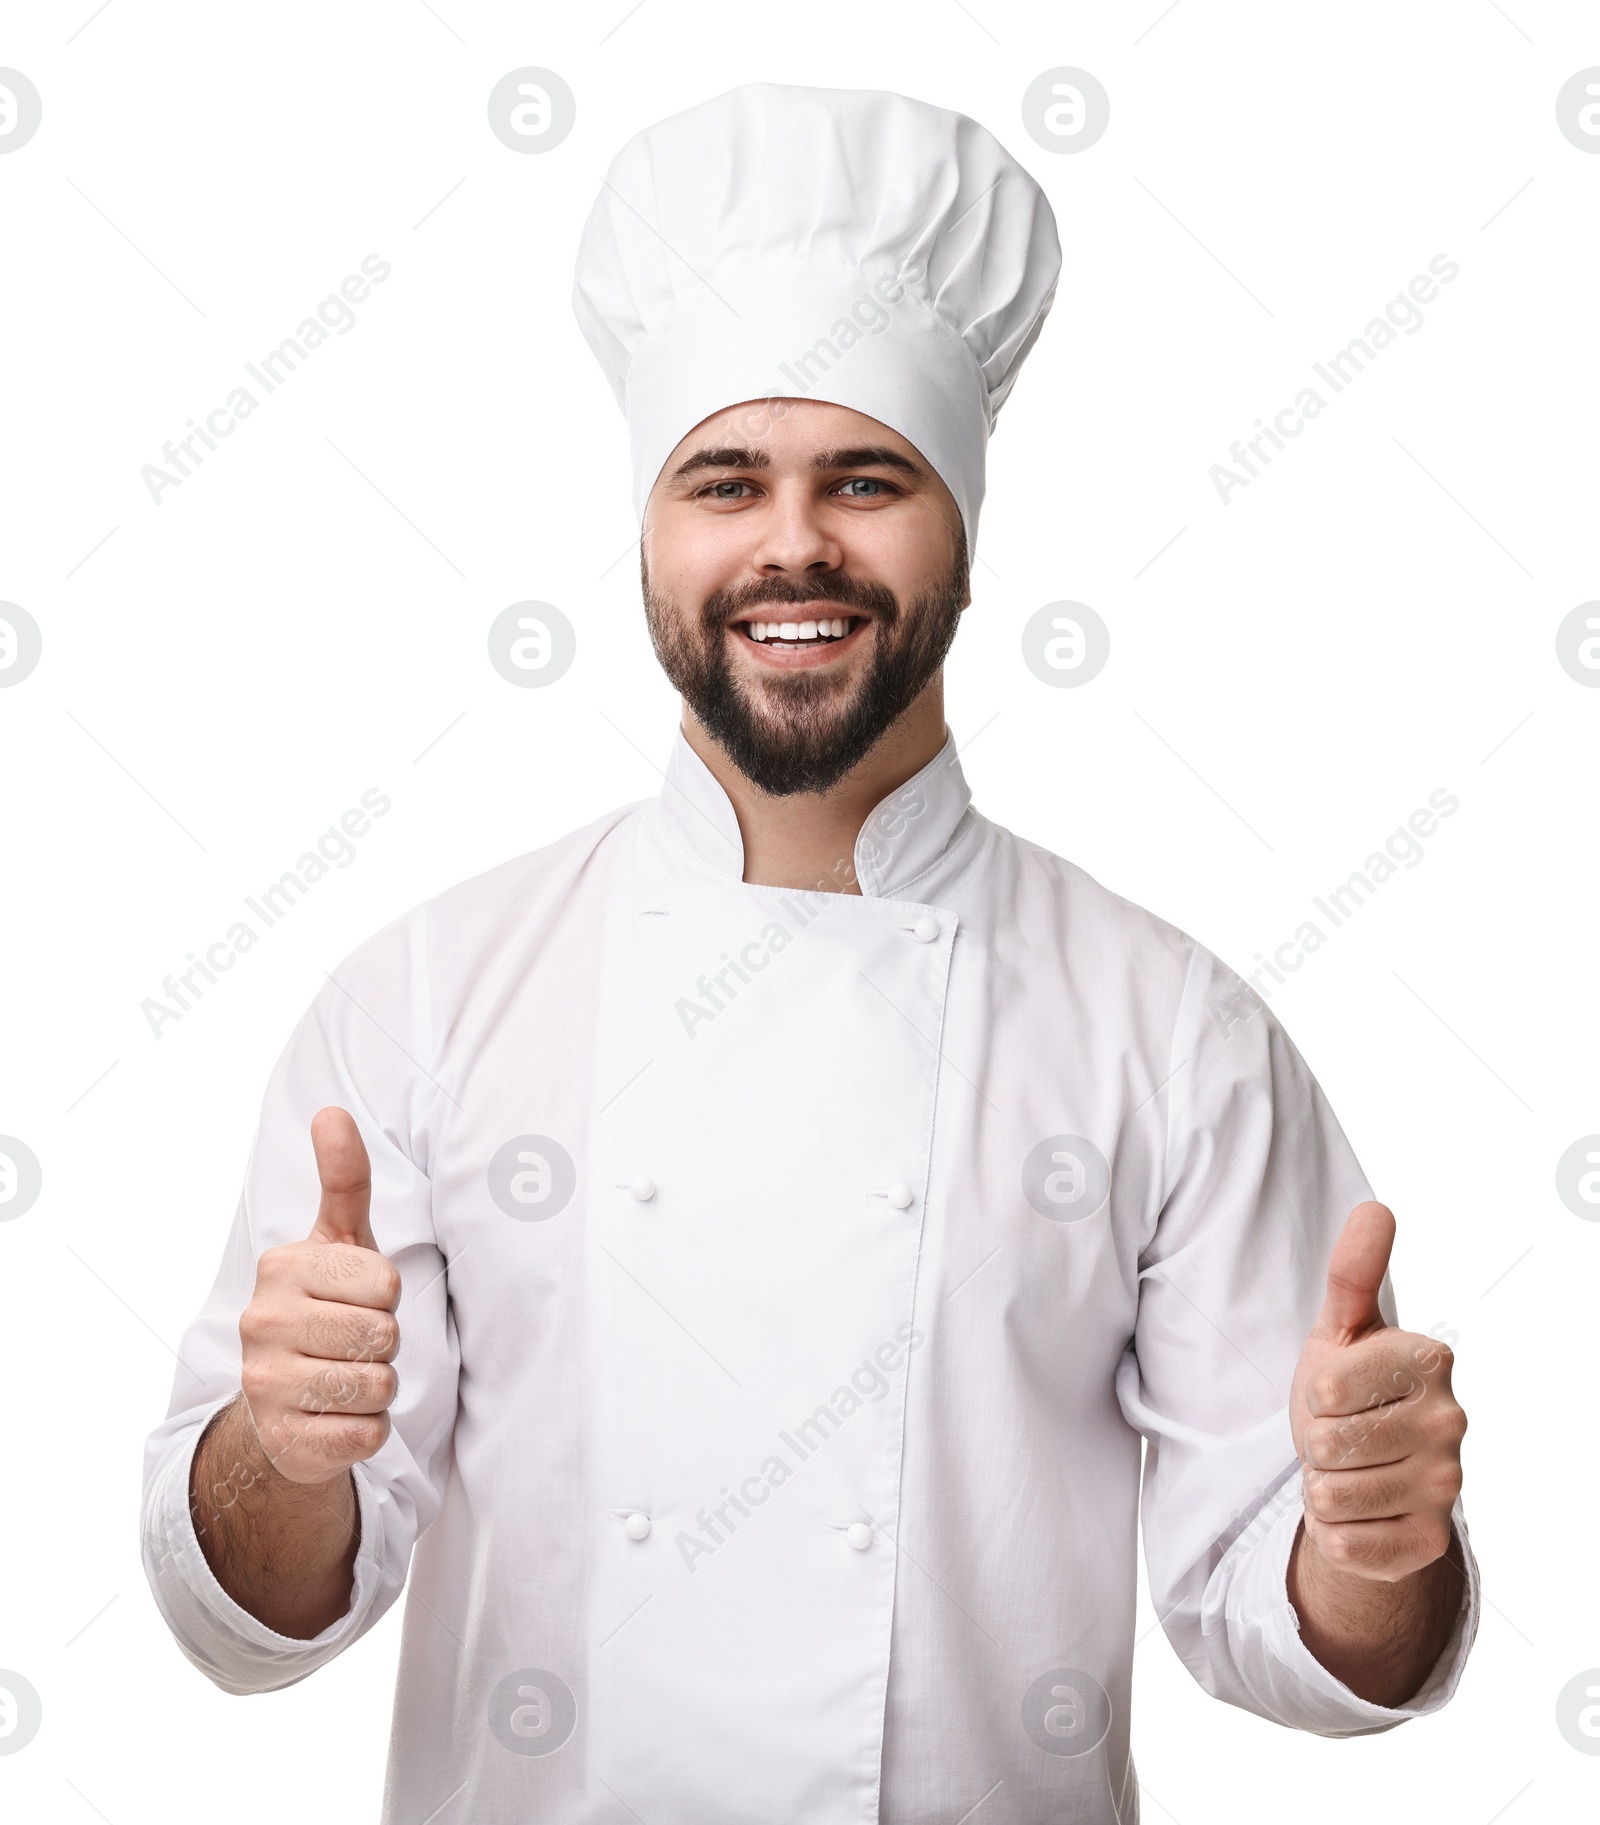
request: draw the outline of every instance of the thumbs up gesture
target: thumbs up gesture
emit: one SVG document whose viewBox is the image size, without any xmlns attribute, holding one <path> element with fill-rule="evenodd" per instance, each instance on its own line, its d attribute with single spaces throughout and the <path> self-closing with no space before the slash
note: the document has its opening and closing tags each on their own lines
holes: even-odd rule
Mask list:
<svg viewBox="0 0 1600 1825">
<path fill-rule="evenodd" d="M 1450 1514 L 1461 1485 L 1460 1446 L 1467 1420 L 1451 1391 L 1452 1354 L 1442 1342 L 1387 1326 L 1377 1302 L 1396 1232 L 1393 1214 L 1382 1204 L 1367 1202 L 1355 1207 L 1335 1245 L 1328 1268 L 1326 1299 L 1302 1351 L 1292 1385 L 1289 1419 L 1303 1468 L 1306 1539 L 1332 1567 L 1366 1579 L 1394 1583 L 1442 1557 L 1450 1544 Z"/>
<path fill-rule="evenodd" d="M 322 1196 L 308 1240 L 267 1250 L 259 1257 L 254 1295 L 240 1318 L 242 1393 L 262 1446 L 277 1471 L 296 1484 L 328 1482 L 375 1453 L 389 1434 L 389 1408 L 398 1387 L 392 1361 L 400 1344 L 395 1312 L 401 1292 L 400 1273 L 378 1250 L 370 1224 L 371 1172 L 368 1154 L 352 1116 L 339 1107 L 321 1109 L 310 1124 Z"/>
</svg>

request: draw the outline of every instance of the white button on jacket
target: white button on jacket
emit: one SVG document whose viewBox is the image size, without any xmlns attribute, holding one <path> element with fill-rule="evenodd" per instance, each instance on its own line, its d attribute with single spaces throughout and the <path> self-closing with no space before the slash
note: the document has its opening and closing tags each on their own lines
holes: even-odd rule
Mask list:
<svg viewBox="0 0 1600 1825">
<path fill-rule="evenodd" d="M 1193 940 L 973 812 L 952 745 L 872 814 L 855 849 L 862 898 L 746 886 L 737 823 L 722 789 L 680 738 L 663 795 L 453 889 L 382 931 L 335 970 L 272 1073 L 233 1235 L 216 1286 L 184 1342 L 172 1410 L 148 1447 L 144 1556 L 157 1599 L 183 1650 L 227 1691 L 266 1691 L 304 1677 L 370 1627 L 410 1579 L 384 1819 L 604 1825 L 627 1815 L 699 1825 L 913 1825 L 959 1818 L 985 1795 L 984 1825 L 1133 1817 L 1129 1714 L 1141 1432 L 1149 1441 L 1143 1511 L 1152 1597 L 1175 1649 L 1209 1692 L 1285 1724 L 1334 1735 L 1384 1729 L 1449 1697 L 1476 1627 L 1475 1570 L 1451 1646 L 1411 1707 L 1389 1711 L 1356 1698 L 1303 1648 L 1284 1584 L 1301 1504 L 1285 1401 L 1335 1233 L 1368 1187 L 1314 1079 L 1271 1015 Z M 238 1322 L 261 1250 L 306 1236 L 318 1203 L 308 1121 L 330 1102 L 352 1111 L 373 1160 L 372 1228 L 404 1279 L 393 1434 L 355 1474 L 363 1530 L 351 1611 L 311 1643 L 278 1637 L 227 1599 L 199 1554 L 187 1504 L 188 1465 L 204 1423 L 239 1387 Z"/>
</svg>

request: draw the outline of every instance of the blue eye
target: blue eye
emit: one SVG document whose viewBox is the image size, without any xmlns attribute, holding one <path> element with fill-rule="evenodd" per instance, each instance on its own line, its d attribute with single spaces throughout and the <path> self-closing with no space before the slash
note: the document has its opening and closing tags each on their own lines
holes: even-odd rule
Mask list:
<svg viewBox="0 0 1600 1825">
<path fill-rule="evenodd" d="M 859 490 L 881 490 L 885 488 L 886 484 L 877 478 L 856 477 L 848 479 L 842 486 L 853 492 Z M 871 494 L 864 496 L 858 493 L 855 498 L 872 498 Z"/>
</svg>

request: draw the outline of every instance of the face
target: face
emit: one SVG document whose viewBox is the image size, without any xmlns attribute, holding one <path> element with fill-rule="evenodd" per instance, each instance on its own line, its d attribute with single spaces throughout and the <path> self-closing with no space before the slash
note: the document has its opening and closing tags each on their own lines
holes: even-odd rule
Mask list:
<svg viewBox="0 0 1600 1825">
<path fill-rule="evenodd" d="M 969 596 L 965 539 L 952 495 L 917 450 L 888 426 L 844 407 L 803 400 L 761 400 L 730 408 L 697 426 L 670 455 L 648 499 L 641 553 L 645 603 L 652 638 L 662 666 L 700 723 L 754 785 L 774 796 L 827 791 L 845 776 L 936 679 Z"/>
</svg>

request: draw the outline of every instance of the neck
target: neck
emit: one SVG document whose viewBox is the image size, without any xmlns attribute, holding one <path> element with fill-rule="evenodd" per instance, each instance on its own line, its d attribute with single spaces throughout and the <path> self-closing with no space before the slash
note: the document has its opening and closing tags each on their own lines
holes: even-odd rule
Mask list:
<svg viewBox="0 0 1600 1825">
<path fill-rule="evenodd" d="M 853 862 L 856 839 L 867 818 L 879 803 L 934 759 L 946 740 L 942 680 L 937 675 L 853 770 L 828 792 L 772 797 L 739 772 L 685 704 L 682 725 L 685 738 L 727 794 L 737 817 L 744 848 L 744 882 L 751 884 L 860 894 Z"/>
</svg>

